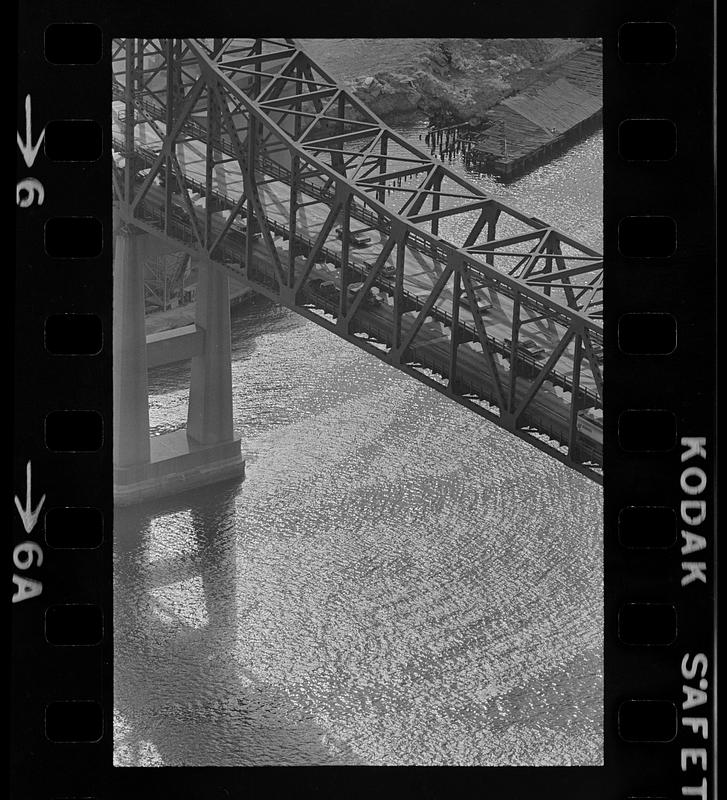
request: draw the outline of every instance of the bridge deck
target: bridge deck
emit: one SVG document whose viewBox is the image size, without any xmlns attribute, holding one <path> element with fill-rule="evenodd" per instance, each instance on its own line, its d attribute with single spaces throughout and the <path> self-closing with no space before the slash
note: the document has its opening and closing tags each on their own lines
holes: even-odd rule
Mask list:
<svg viewBox="0 0 727 800">
<path fill-rule="evenodd" d="M 233 276 L 382 357 L 376 350 L 392 353 L 404 342 L 392 363 L 459 400 L 492 419 L 500 417 L 504 393 L 508 391 L 516 425 L 506 419 L 501 424 L 544 449 L 593 475 L 593 466 L 601 464 L 600 333 L 597 327 L 576 336 L 578 325 L 566 307 L 549 304 L 550 291 L 564 291 L 548 274 L 554 261 L 568 275 L 566 293 L 589 293 L 597 285 L 591 277 L 578 281 L 600 257 L 593 251 L 561 235 L 559 249 L 546 250 L 547 236 L 536 243 L 524 230 L 551 231 L 546 224 L 508 206 L 498 226 L 497 252 L 472 254 L 486 269 L 472 265 L 464 294 L 450 262 L 451 243 L 457 245 L 451 217 L 441 217 L 444 238 L 420 235 L 416 228 L 428 233 L 430 213 L 410 224 L 405 247 L 396 245 L 391 221 L 360 195 L 351 202 L 350 232 L 368 237 L 368 245 L 358 248 L 352 240 L 346 261 L 341 240 L 331 227 L 335 192 L 326 189 L 332 182 L 306 162 L 306 176 L 295 175 L 296 208 L 291 219 L 291 153 L 274 144 L 256 155 L 254 181 L 261 209 L 255 213 L 276 240 L 248 244 L 245 220 L 250 219 L 237 143 L 223 132 L 212 157 L 203 102 L 200 115 L 188 114 L 182 134 L 177 127 L 171 152 L 184 177 L 170 190 L 159 177 L 159 155 L 167 137 L 164 109 L 153 100 L 139 99 L 141 115 L 133 121 L 134 184 L 141 200 L 134 215 L 151 231 L 177 240 L 189 252 L 196 252 L 194 227 L 224 238 L 213 255 Z M 295 295 L 281 294 L 279 267 L 298 277 L 308 259 L 300 254 L 291 266 L 287 239 L 294 222 L 295 252 L 310 253 L 324 225 L 329 231 L 315 262 Z M 437 197 L 437 208 L 450 209 L 467 230 L 481 222 L 483 198 L 459 193 L 456 186 Z M 365 280 L 381 254 L 384 265 L 368 280 L 379 302 L 359 299 L 344 321 L 341 316 L 350 301 L 340 300 L 341 275 L 348 286 Z M 114 102 L 112 118 L 117 167 L 123 167 L 129 140 L 128 102 Z M 532 266 L 535 251 L 550 265 L 532 273 L 539 286 L 536 294 L 507 282 L 526 258 Z M 416 168 L 392 173 L 401 177 L 375 191 L 399 196 L 395 208 L 422 189 L 405 185 Z M 393 282 L 397 264 L 400 268 L 401 295 Z M 235 126 L 245 127 L 245 118 L 236 110 Z M 354 138 L 347 134 L 345 147 L 355 149 Z M 577 456 L 568 451 L 568 442 L 576 443 Z M 422 325 L 420 312 L 426 304 L 429 310 Z"/>
<path fill-rule="evenodd" d="M 412 249 L 407 249 L 404 262 L 404 289 L 415 295 L 428 296 L 445 266 L 427 255 Z M 478 297 L 489 307 L 485 313 L 488 334 L 505 344 L 511 334 L 513 314 L 513 301 L 486 287 L 478 289 Z M 260 188 L 266 215 L 285 227 L 288 223 L 288 210 L 284 201 L 290 188 L 281 182 L 273 182 Z M 548 320 L 537 320 L 521 333 L 521 343 L 527 348 L 529 342 L 536 350 L 542 350 L 541 358 L 552 349 L 552 340 L 556 336 L 554 324 Z M 309 238 L 315 239 L 321 228 L 329 211 L 328 207 L 321 202 L 302 208 L 300 226 Z M 354 252 L 350 257 L 353 262 L 373 262 L 381 251 L 385 238 L 380 232 L 372 231 L 362 223 L 352 221 L 352 230 L 375 236 L 370 246 Z M 558 363 L 558 371 L 566 377 L 572 377 L 574 366 L 573 346 L 569 345 Z M 442 291 L 437 306 L 450 316 L 452 310 L 453 288 L 449 283 Z M 340 255 L 341 245 L 334 234 L 327 238 L 326 247 Z M 470 309 L 462 307 L 459 312 L 461 321 L 474 326 L 474 318 Z M 591 375 L 584 373 L 581 377 L 582 386 L 596 391 L 595 382 Z M 385 261 L 393 267 L 396 258 L 391 253 Z"/>
<path fill-rule="evenodd" d="M 410 294 L 427 296 L 445 267 L 430 256 L 413 248 L 407 248 L 404 263 L 404 287 Z M 484 315 L 488 334 L 505 344 L 511 335 L 513 314 L 513 301 L 484 286 L 478 290 L 478 295 L 489 307 Z M 561 337 L 552 320 L 542 319 L 528 324 L 520 331 L 520 340 L 523 347 L 531 350 L 536 359 L 544 362 L 553 345 Z M 280 180 L 269 180 L 271 181 L 260 185 L 259 189 L 266 216 L 287 230 L 289 215 L 289 185 Z M 301 200 L 305 205 L 299 210 L 297 220 L 298 231 L 310 239 L 315 239 L 330 210 L 326 204 L 303 192 Z M 206 143 L 188 141 L 177 146 L 177 157 L 191 180 L 204 184 L 205 176 Z M 231 208 L 239 200 L 243 189 L 243 179 L 238 165 L 232 161 L 215 168 L 215 190 L 228 199 Z M 367 248 L 349 252 L 353 263 L 373 262 L 380 252 L 385 241 L 385 235 L 356 220 L 351 220 L 351 229 L 372 236 L 373 241 Z M 572 344 L 566 348 L 557 365 L 557 371 L 566 378 L 572 378 L 574 366 L 574 348 Z M 143 124 L 137 126 L 140 145 L 153 149 L 161 144 L 159 138 L 150 126 Z M 442 291 L 438 305 L 445 313 L 452 316 L 452 286 L 450 282 Z M 580 385 L 596 393 L 595 379 L 588 370 L 581 370 Z M 341 243 L 332 232 L 326 240 L 326 249 L 340 255 Z M 461 307 L 459 313 L 461 320 L 474 326 L 473 313 L 465 307 Z M 115 103 L 115 134 L 121 136 L 122 126 L 117 114 L 121 111 L 121 103 Z M 393 267 L 395 258 L 392 252 L 385 261 Z M 158 121 L 157 124 L 162 131 L 165 125 Z"/>
</svg>

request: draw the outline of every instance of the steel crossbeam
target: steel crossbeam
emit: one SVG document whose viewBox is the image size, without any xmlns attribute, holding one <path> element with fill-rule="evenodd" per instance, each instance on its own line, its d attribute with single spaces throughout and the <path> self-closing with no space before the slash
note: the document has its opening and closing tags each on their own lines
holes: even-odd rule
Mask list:
<svg viewBox="0 0 727 800">
<path fill-rule="evenodd" d="M 114 194 L 121 218 L 145 231 L 178 242 L 180 251 L 203 254 L 260 292 L 442 392 L 599 483 L 602 478 L 602 257 L 597 251 L 552 226 L 480 190 L 393 131 L 289 39 L 117 39 L 112 50 L 114 93 Z"/>
</svg>

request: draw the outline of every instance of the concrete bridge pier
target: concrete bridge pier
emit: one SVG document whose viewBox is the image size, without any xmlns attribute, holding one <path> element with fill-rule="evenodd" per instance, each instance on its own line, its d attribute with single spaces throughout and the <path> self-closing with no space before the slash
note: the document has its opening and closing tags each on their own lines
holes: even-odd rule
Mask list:
<svg viewBox="0 0 727 800">
<path fill-rule="evenodd" d="M 115 218 L 113 342 L 114 375 L 113 424 L 114 498 L 116 505 L 126 505 L 229 479 L 244 479 L 244 463 L 241 456 L 240 439 L 234 436 L 232 410 L 230 313 L 228 277 L 206 260 L 198 264 L 198 292 L 195 325 L 149 336 L 145 336 L 144 311 L 144 265 L 147 258 L 162 253 L 169 245 Z M 149 437 L 149 420 L 147 368 L 191 358 L 192 366 L 187 428 L 154 437 Z"/>
<path fill-rule="evenodd" d="M 197 267 L 198 280 L 196 298 L 196 326 L 204 331 L 202 352 L 192 358 L 190 392 L 188 410 L 187 437 L 198 444 L 211 445 L 233 440 L 231 357 L 231 335 L 229 277 L 208 260 L 194 259 Z"/>
<path fill-rule="evenodd" d="M 113 387 L 113 462 L 115 467 L 126 468 L 149 463 L 150 458 L 148 395 L 146 345 L 144 323 L 144 285 L 143 260 L 139 257 L 140 231 L 121 221 L 114 216 L 113 335 L 112 353 L 114 374 Z"/>
</svg>

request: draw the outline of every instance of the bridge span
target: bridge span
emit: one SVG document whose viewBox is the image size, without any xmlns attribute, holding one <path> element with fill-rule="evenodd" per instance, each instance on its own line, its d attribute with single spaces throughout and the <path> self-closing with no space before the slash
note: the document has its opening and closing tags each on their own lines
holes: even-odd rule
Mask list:
<svg viewBox="0 0 727 800">
<path fill-rule="evenodd" d="M 234 280 L 284 305 L 455 400 L 597 482 L 602 482 L 602 255 L 554 227 L 481 191 L 392 131 L 288 39 L 122 39 L 113 44 L 114 219 L 115 497 L 120 504 L 241 473 L 242 461 L 232 422 L 229 281 Z M 181 251 L 190 253 L 199 270 L 196 325 L 147 341 L 144 332 L 143 269 L 151 254 Z M 189 357 L 193 360 L 187 430 L 149 439 L 147 366 Z"/>
</svg>

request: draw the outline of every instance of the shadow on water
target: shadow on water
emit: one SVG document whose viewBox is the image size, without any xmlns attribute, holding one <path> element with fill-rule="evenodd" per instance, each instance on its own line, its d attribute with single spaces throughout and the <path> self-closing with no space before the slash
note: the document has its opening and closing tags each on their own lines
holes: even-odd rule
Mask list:
<svg viewBox="0 0 727 800">
<path fill-rule="evenodd" d="M 116 510 L 114 535 L 115 763 L 122 766 L 161 765 L 226 765 L 224 753 L 234 754 L 227 765 L 272 764 L 288 765 L 354 763 L 359 759 L 295 706 L 282 691 L 247 670 L 236 659 L 236 643 L 245 637 L 245 620 L 250 611 L 239 610 L 236 602 L 237 566 L 235 501 L 240 486 L 227 484 L 191 491 L 172 500 Z"/>
</svg>

